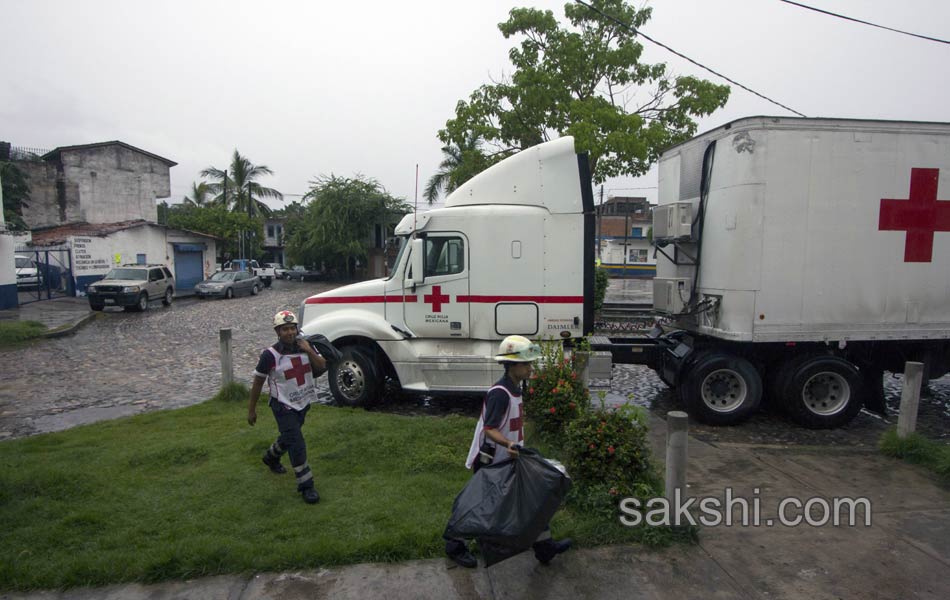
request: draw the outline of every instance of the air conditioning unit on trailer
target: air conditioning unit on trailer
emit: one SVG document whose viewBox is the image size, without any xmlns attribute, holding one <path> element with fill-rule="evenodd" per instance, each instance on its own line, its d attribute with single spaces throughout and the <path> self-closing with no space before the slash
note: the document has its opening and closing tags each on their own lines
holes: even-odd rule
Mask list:
<svg viewBox="0 0 950 600">
<path fill-rule="evenodd" d="M 655 311 L 668 314 L 677 314 L 682 312 L 688 303 L 691 291 L 691 280 L 687 278 L 654 278 L 653 283 L 653 302 Z"/>
<path fill-rule="evenodd" d="M 692 206 L 690 202 L 677 202 L 658 206 L 654 210 L 653 240 L 668 240 L 689 239 L 692 235 Z"/>
</svg>

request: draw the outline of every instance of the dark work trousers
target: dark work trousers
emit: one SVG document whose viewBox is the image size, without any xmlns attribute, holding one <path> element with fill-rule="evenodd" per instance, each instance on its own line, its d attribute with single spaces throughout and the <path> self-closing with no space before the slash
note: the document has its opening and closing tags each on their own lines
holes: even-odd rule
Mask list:
<svg viewBox="0 0 950 600">
<path fill-rule="evenodd" d="M 312 472 L 307 461 L 307 454 L 306 443 L 301 430 L 310 407 L 298 411 L 278 402 L 273 396 L 268 403 L 278 424 L 279 436 L 268 452 L 279 456 L 287 451 L 296 477 L 298 490 L 314 487 Z"/>
</svg>

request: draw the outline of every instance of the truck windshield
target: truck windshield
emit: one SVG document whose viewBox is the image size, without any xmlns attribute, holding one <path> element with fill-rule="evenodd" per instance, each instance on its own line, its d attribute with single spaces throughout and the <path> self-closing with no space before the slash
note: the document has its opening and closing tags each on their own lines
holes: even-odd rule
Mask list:
<svg viewBox="0 0 950 600">
<path fill-rule="evenodd" d="M 406 236 L 402 236 L 398 238 L 391 238 L 387 244 L 387 266 L 389 273 L 386 279 L 389 280 L 393 278 L 401 261 L 407 245 L 408 237 Z M 389 259 L 394 253 L 395 257 L 390 263 Z M 395 249 L 398 244 L 398 250 Z"/>
</svg>

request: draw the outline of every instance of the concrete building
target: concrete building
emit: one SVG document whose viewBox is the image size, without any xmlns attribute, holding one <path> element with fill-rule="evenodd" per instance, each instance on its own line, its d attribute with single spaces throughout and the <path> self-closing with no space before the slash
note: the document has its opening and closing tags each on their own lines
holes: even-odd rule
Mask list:
<svg viewBox="0 0 950 600">
<path fill-rule="evenodd" d="M 119 141 L 59 147 L 40 156 L 12 153 L 9 144 L 4 145 L 15 165 L 29 177 L 31 202 L 23 210 L 23 219 L 30 229 L 44 228 L 80 222 L 91 223 L 114 223 L 141 219 L 152 222 L 157 221 L 157 199 L 170 196 L 170 183 L 169 170 L 178 163 Z M 3 155 L 4 147 L 0 145 L 0 160 L 7 160 Z"/>
<path fill-rule="evenodd" d="M 656 263 L 649 237 L 649 232 L 652 225 L 652 207 L 645 197 L 612 197 L 596 208 L 596 221 L 597 241 L 596 252 L 602 267 L 606 268 L 612 277 L 654 277 L 656 272 Z"/>
<path fill-rule="evenodd" d="M 287 266 L 285 251 L 284 224 L 286 219 L 272 218 L 267 218 L 264 224 L 264 263 L 273 262 Z"/>
</svg>

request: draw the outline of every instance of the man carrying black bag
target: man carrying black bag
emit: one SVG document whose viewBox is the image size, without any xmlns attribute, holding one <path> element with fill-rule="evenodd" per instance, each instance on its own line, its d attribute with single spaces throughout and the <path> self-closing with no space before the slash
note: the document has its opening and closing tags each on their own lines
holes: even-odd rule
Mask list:
<svg viewBox="0 0 950 600">
<path fill-rule="evenodd" d="M 521 383 L 530 377 L 533 364 L 541 356 L 540 347 L 522 336 L 508 336 L 501 343 L 495 359 L 505 367 L 505 375 L 488 391 L 481 415 L 477 424 L 465 466 L 476 472 L 483 466 L 499 464 L 510 458 L 517 459 L 524 440 Z M 446 555 L 462 567 L 474 568 L 478 563 L 469 550 L 465 539 L 451 534 L 459 529 L 457 515 L 453 514 L 444 536 L 446 540 Z M 548 564 L 556 555 L 565 552 L 571 545 L 571 540 L 553 541 L 545 522 L 544 528 L 532 546 L 536 557 L 542 564 Z M 456 500 L 456 509 L 465 496 L 477 495 L 481 485 L 497 488 L 501 484 L 483 476 L 481 481 L 472 481 Z M 515 472 L 498 474 L 509 483 L 512 476 L 530 477 L 540 469 L 554 469 L 548 465 L 532 463 Z M 531 453 L 531 461 L 541 461 L 536 453 Z M 558 498 L 551 513 L 560 502 Z"/>
</svg>

